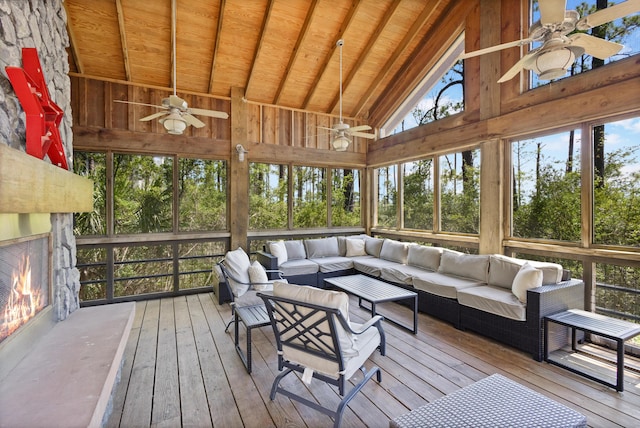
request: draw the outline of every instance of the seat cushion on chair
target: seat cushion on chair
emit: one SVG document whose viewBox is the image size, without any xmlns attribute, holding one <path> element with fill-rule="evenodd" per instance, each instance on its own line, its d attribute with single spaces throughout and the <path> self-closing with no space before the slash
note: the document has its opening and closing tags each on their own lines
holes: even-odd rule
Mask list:
<svg viewBox="0 0 640 428">
<path fill-rule="evenodd" d="M 229 275 L 238 280 L 237 282 L 229 278 L 229 285 L 234 296 L 235 297 L 239 297 L 246 293 L 250 286 L 250 282 L 249 269 L 251 265 L 251 262 L 248 256 L 243 249 L 239 247 L 238 249 L 226 253 L 224 263 Z"/>
<path fill-rule="evenodd" d="M 344 329 L 337 319 L 336 327 L 345 366 L 343 373 L 348 379 L 359 369 L 380 344 L 380 335 L 377 328 L 370 328 L 360 335 L 353 335 Z M 287 298 L 293 300 L 339 310 L 348 321 L 349 299 L 347 294 L 340 291 L 324 290 L 309 286 L 301 286 L 274 282 L 273 296 Z M 334 362 L 316 355 L 283 345 L 284 358 L 290 361 L 312 369 L 333 378 L 338 378 L 340 374 L 338 365 Z M 319 341 L 327 341 L 331 348 L 331 339 L 329 334 L 318 338 Z M 304 325 L 310 325 L 317 321 L 310 318 Z M 293 333 L 284 333 L 282 338 L 289 337 Z M 317 328 L 324 330 L 321 322 Z M 360 325 L 350 323 L 355 329 Z M 299 333 L 294 331 L 294 335 Z"/>
</svg>

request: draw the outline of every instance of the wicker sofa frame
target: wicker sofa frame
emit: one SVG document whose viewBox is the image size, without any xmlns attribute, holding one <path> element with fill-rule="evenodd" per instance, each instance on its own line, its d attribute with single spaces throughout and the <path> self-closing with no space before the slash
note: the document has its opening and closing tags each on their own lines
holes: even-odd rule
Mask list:
<svg viewBox="0 0 640 428">
<path fill-rule="evenodd" d="M 570 279 L 570 273 L 566 271 L 562 282 L 552 285 L 547 285 L 527 291 L 526 321 L 518 321 L 462 305 L 455 299 L 443 297 L 403 284 L 393 282 L 393 284 L 418 293 L 418 307 L 419 311 L 450 323 L 457 329 L 473 331 L 496 340 L 530 354 L 537 361 L 543 361 L 543 342 L 544 330 L 543 319 L 547 315 L 572 308 L 584 309 L 584 284 L 582 280 Z M 361 273 L 353 269 L 330 272 L 319 272 L 315 274 L 288 276 L 287 280 L 291 283 L 325 288 L 324 278 Z M 567 342 L 566 329 L 557 329 L 549 334 L 549 349 L 557 349 Z M 277 270 L 277 258 L 265 250 L 256 253 L 258 261 L 268 270 Z"/>
</svg>

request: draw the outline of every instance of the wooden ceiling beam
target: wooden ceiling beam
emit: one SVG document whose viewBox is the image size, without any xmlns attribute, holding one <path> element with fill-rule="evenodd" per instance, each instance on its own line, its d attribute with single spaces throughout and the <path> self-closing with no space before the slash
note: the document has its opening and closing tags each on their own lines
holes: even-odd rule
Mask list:
<svg viewBox="0 0 640 428">
<path fill-rule="evenodd" d="M 119 28 L 122 52 L 124 65 L 125 77 L 127 81 L 131 81 L 131 73 L 129 59 L 126 36 L 123 7 L 122 8 L 121 0 L 116 0 L 116 4 L 118 24 Z"/>
<path fill-rule="evenodd" d="M 213 50 L 211 69 L 209 81 L 209 86 L 208 91 L 210 94 L 213 93 L 214 79 L 215 73 L 215 69 L 217 57 L 222 31 L 223 19 L 226 1 L 227 0 L 220 0 L 218 23 L 216 33 L 215 44 Z"/>
<path fill-rule="evenodd" d="M 364 51 L 358 55 L 358 59 L 349 73 L 344 80 L 342 85 L 343 93 L 345 92 L 362 65 L 364 64 L 366 59 L 385 28 L 399 6 L 402 0 L 395 0 L 385 14 L 383 20 L 379 23 L 374 32 L 367 42 Z M 329 112 L 334 112 L 338 105 L 340 98 L 339 92 L 330 103 Z"/>
<path fill-rule="evenodd" d="M 313 18 L 318 1 L 319 0 L 312 0 L 304 22 L 291 55 L 290 56 L 284 75 L 281 80 L 272 104 L 278 104 L 283 90 L 290 76 L 291 71 L 298 57 L 301 46 L 306 39 L 309 33 L 309 28 Z"/>
<path fill-rule="evenodd" d="M 398 45 L 394 52 L 389 58 L 385 64 L 380 70 L 375 79 L 372 81 L 364 95 L 356 106 L 352 115 L 357 117 L 361 115 L 363 109 L 367 104 L 373 94 L 395 64 L 400 56 L 414 39 L 419 31 L 433 16 L 437 10 L 442 0 L 431 0 L 425 6 L 421 13 L 407 32 L 402 40 Z"/>
<path fill-rule="evenodd" d="M 73 62 L 75 63 L 76 67 L 78 73 L 82 74 L 84 73 L 84 69 L 77 46 L 77 39 L 74 32 L 74 27 L 70 23 L 71 19 L 70 17 L 71 15 L 66 2 L 62 2 L 67 18 L 66 25 L 67 31 L 70 41 L 70 46 L 71 54 L 73 58 Z"/>
<path fill-rule="evenodd" d="M 249 93 L 251 88 L 252 81 L 254 77 L 256 64 L 262 50 L 266 32 L 266 29 L 269 23 L 275 0 L 269 0 L 267 6 L 264 16 L 259 36 L 258 41 L 250 67 L 248 77 L 245 86 L 245 97 L 250 97 Z"/>
<path fill-rule="evenodd" d="M 311 88 L 304 100 L 302 105 L 302 109 L 306 110 L 310 101 L 313 97 L 318 86 L 319 82 L 325 73 L 330 62 L 336 50 L 336 44 L 342 37 L 352 23 L 358 9 L 361 5 L 363 1 L 357 0 L 353 2 L 353 3 L 341 27 L 333 41 L 332 46 L 325 57 L 320 71 L 316 76 L 311 86 Z"/>
</svg>

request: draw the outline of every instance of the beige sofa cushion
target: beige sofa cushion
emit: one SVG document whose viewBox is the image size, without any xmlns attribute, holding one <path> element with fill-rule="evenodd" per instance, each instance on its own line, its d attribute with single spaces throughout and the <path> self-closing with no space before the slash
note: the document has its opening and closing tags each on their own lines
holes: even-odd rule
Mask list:
<svg viewBox="0 0 640 428">
<path fill-rule="evenodd" d="M 306 254 L 304 245 L 302 240 L 290 240 L 284 242 L 287 254 L 287 259 L 290 260 L 302 259 L 306 258 Z"/>
<path fill-rule="evenodd" d="M 499 287 L 488 285 L 484 286 L 472 287 L 461 290 L 458 290 L 458 302 L 462 305 L 466 306 L 507 318 L 519 321 L 526 321 L 526 305 L 519 301 L 517 297 L 509 290 Z"/>
<path fill-rule="evenodd" d="M 458 298 L 458 291 L 463 289 L 485 285 L 487 284 L 477 280 L 433 272 L 424 271 L 423 273 L 414 276 L 412 284 L 417 289 L 442 297 L 454 299 Z"/>
<path fill-rule="evenodd" d="M 365 248 L 365 240 L 358 238 L 349 238 L 345 240 L 346 244 L 346 257 L 350 257 L 363 256 L 367 255 Z"/>
<path fill-rule="evenodd" d="M 364 236 L 365 242 L 365 249 L 368 254 L 375 257 L 380 257 L 380 253 L 383 243 L 383 239 L 366 236 Z"/>
<path fill-rule="evenodd" d="M 407 264 L 413 266 L 424 268 L 433 271 L 437 271 L 439 267 L 443 249 L 438 247 L 433 247 L 417 244 L 411 244 L 408 249 Z"/>
<path fill-rule="evenodd" d="M 406 264 L 408 255 L 408 245 L 409 244 L 389 239 L 384 239 L 381 249 L 379 257 L 382 259 L 395 262 L 402 264 Z"/>
<path fill-rule="evenodd" d="M 561 265 L 555 263 L 534 261 L 510 257 L 498 254 L 490 255 L 488 284 L 498 286 L 507 289 L 511 289 L 515 277 L 524 263 L 528 263 L 542 272 L 542 284 L 545 285 L 555 284 L 561 281 L 563 270 Z"/>
<path fill-rule="evenodd" d="M 296 260 L 290 260 L 282 264 L 277 268 L 282 272 L 285 277 L 298 275 L 313 274 L 318 272 L 319 268 L 318 264 L 308 259 L 300 259 Z"/>
<path fill-rule="evenodd" d="M 442 274 L 446 274 L 473 279 L 486 283 L 488 279 L 489 259 L 489 255 L 471 255 L 444 249 L 442 255 L 438 272 Z"/>
<path fill-rule="evenodd" d="M 269 242 L 269 253 L 276 257 L 278 262 L 278 266 L 280 266 L 288 260 L 286 247 L 283 240 L 278 241 Z"/>
<path fill-rule="evenodd" d="M 333 236 L 333 237 L 313 239 L 308 239 L 304 240 L 304 244 L 306 249 L 306 256 L 311 259 L 313 258 L 326 257 L 334 257 L 340 255 L 337 237 Z"/>
</svg>

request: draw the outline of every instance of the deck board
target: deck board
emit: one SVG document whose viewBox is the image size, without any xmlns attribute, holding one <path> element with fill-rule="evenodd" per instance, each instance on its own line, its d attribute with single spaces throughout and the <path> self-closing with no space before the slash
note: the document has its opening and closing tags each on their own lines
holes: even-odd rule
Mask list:
<svg viewBox="0 0 640 428">
<path fill-rule="evenodd" d="M 110 428 L 135 426 L 296 427 L 330 426 L 332 422 L 329 417 L 280 395 L 272 402 L 269 398 L 271 383 L 278 372 L 273 333 L 269 326 L 253 330 L 253 373 L 248 375 L 234 348 L 232 331 L 226 334 L 223 328 L 232 315 L 229 306 L 216 304 L 212 293 L 137 302 L 136 316 L 126 349 L 121 378 L 114 395 L 113 411 L 106 426 Z M 418 335 L 413 335 L 388 323 L 384 324 L 387 340 L 387 356 L 374 354 L 367 366 L 378 365 L 382 370 L 382 383 L 371 380 L 350 404 L 344 415 L 342 427 L 386 427 L 390 419 L 493 374 L 498 373 L 586 415 L 589 426 L 640 426 L 640 372 L 627 370 L 625 374 L 625 392 L 621 393 L 550 364 L 536 362 L 528 355 L 474 333 L 457 330 L 448 324 L 420 313 Z M 340 399 L 336 389 L 316 380 L 307 386 L 291 374 L 281 384 L 325 405 L 336 406 Z M 351 319 L 357 322 L 367 319 L 371 315 L 357 307 L 357 300 L 351 299 Z M 411 316 L 405 309 L 394 304 L 385 304 L 384 310 L 401 319 Z M 244 344 L 244 330 L 240 334 Z"/>
</svg>

